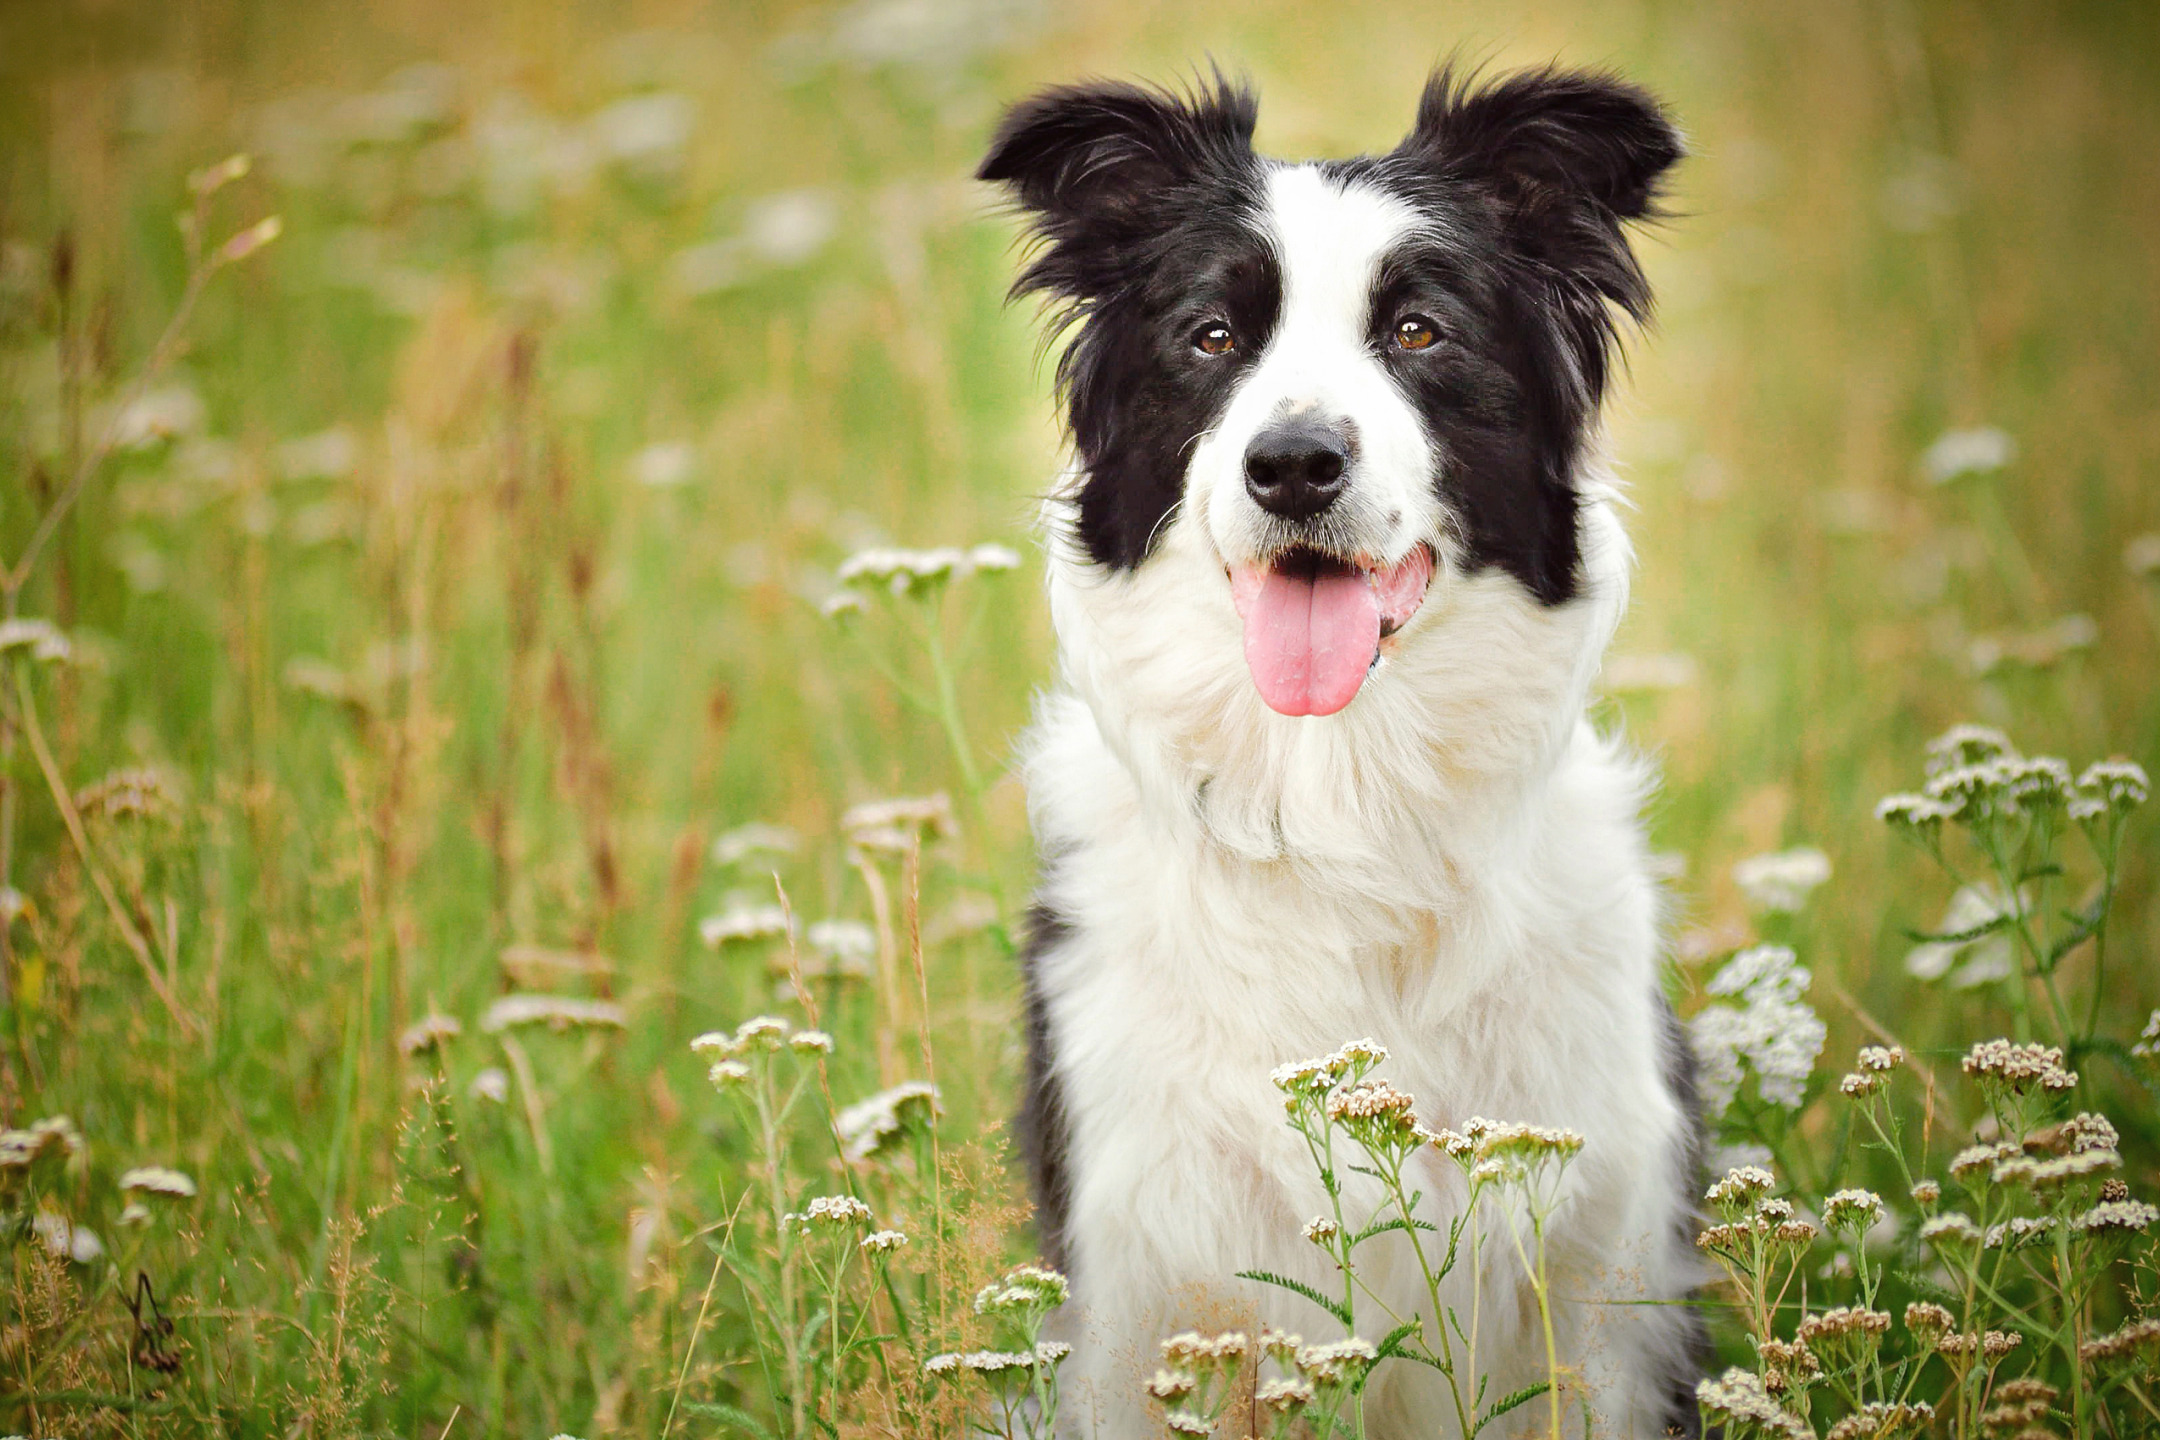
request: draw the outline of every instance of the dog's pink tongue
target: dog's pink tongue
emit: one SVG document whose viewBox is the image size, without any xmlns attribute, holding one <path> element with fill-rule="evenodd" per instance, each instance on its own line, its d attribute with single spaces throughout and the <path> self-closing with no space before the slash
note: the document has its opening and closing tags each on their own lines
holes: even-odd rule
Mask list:
<svg viewBox="0 0 2160 1440">
<path fill-rule="evenodd" d="M 1277 712 L 1292 716 L 1333 714 L 1347 705 L 1358 692 L 1377 652 L 1382 622 L 1377 594 L 1366 575 L 1348 570 L 1314 576 L 1241 565 L 1233 572 L 1233 598 L 1243 619 L 1245 655 L 1252 678 L 1264 701 Z"/>
</svg>

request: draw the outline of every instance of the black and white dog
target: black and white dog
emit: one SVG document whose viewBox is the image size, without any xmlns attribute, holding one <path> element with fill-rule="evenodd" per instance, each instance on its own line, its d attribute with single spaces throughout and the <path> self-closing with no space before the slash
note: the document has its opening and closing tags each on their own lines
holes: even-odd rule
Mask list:
<svg viewBox="0 0 2160 1440">
<path fill-rule="evenodd" d="M 1623 226 L 1649 214 L 1683 143 L 1656 101 L 1612 77 L 1547 70 L 1476 85 L 1436 75 L 1406 141 L 1379 157 L 1289 164 L 1254 154 L 1255 95 L 1218 77 L 1187 96 L 1110 83 L 1051 90 L 1011 110 L 979 172 L 1015 197 L 1041 242 L 1015 291 L 1051 296 L 1074 331 L 1058 370 L 1077 456 L 1049 502 L 1050 593 L 1062 673 L 1026 742 L 1026 778 L 1045 868 L 1025 972 L 1030 1054 L 1023 1118 L 1045 1249 L 1074 1281 L 1076 1351 L 1066 1368 L 1072 1432 L 1121 1439 L 1155 1433 L 1140 1382 L 1164 1334 L 1208 1313 L 1319 1334 L 1319 1310 L 1235 1272 L 1276 1271 L 1334 1291 L 1341 1282 L 1300 1229 L 1327 1205 L 1268 1071 L 1369 1035 L 1393 1052 L 1384 1071 L 1435 1129 L 1475 1115 L 1572 1128 L 1586 1137 L 1550 1238 L 1563 1356 L 1602 1436 L 1692 1428 L 1696 1326 L 1677 1302 L 1696 1276 L 1687 1237 L 1695 1160 L 1688 1061 L 1658 982 L 1660 905 L 1638 816 L 1646 774 L 1585 720 L 1586 694 L 1626 602 L 1629 553 L 1598 447 L 1598 414 L 1622 313 L 1643 317 L 1650 293 Z M 1477 1313 L 1489 1397 L 1544 1377 L 1544 1352 L 1521 1276 L 1492 1262 Z M 1437 1437 L 1455 1425 L 1434 1373 L 1402 1362 L 1377 1370 L 1365 1411 L 1373 1437 Z M 1359 1273 L 1401 1315 L 1425 1293 L 1409 1258 L 1374 1245 Z M 1419 1182 L 1436 1223 L 1464 1196 L 1461 1174 L 1436 1151 Z"/>
</svg>

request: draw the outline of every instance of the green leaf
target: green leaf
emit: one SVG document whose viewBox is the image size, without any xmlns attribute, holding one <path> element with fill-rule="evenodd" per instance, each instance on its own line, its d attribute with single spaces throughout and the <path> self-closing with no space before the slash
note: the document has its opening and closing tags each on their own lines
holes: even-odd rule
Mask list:
<svg viewBox="0 0 2160 1440">
<path fill-rule="evenodd" d="M 1309 1300 L 1322 1308 L 1348 1329 L 1354 1326 L 1353 1317 L 1340 1303 L 1332 1300 L 1314 1288 L 1294 1279 L 1265 1271 L 1239 1271 L 1237 1277 L 1277 1286 Z"/>
<path fill-rule="evenodd" d="M 1551 1388 L 1550 1381 L 1541 1381 L 1513 1392 L 1501 1398 L 1475 1422 L 1472 1428 L 1473 1435 L 1493 1420 L 1546 1393 Z"/>
<path fill-rule="evenodd" d="M 1385 1336 L 1376 1349 L 1375 1363 L 1401 1353 L 1401 1347 L 1410 1335 L 1421 1331 L 1421 1321 L 1414 1318 L 1398 1325 Z"/>
<path fill-rule="evenodd" d="M 1964 944 L 2013 927 L 2017 919 L 2015 915 L 2006 913 L 1997 915 L 1975 927 L 1953 932 L 1931 932 L 1908 929 L 1903 933 L 1910 939 L 1919 943 Z"/>
<path fill-rule="evenodd" d="M 1352 1236 L 1350 1243 L 1354 1246 L 1378 1235 L 1394 1231 L 1405 1231 L 1413 1226 L 1417 1229 L 1438 1233 L 1438 1227 L 1431 1223 L 1414 1218 L 1407 1227 L 1400 1215 L 1383 1221 L 1375 1221 L 1365 1229 Z"/>
</svg>

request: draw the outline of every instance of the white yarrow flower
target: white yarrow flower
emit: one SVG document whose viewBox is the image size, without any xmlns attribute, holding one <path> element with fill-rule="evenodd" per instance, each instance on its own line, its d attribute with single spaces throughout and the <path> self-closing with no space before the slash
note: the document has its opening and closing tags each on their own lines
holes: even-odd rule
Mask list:
<svg viewBox="0 0 2160 1440">
<path fill-rule="evenodd" d="M 1802 910 L 1810 893 L 1830 879 L 1833 865 L 1822 850 L 1812 847 L 1800 847 L 1784 851 L 1754 856 L 1738 862 L 1731 871 L 1734 880 L 1748 900 L 1758 909 L 1786 913 Z"/>
</svg>

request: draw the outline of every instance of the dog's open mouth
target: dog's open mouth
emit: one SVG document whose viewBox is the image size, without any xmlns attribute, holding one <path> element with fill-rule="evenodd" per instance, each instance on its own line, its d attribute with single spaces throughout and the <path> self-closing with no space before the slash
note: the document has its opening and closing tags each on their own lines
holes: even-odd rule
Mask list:
<svg viewBox="0 0 2160 1440">
<path fill-rule="evenodd" d="M 1230 567 L 1232 597 L 1244 625 L 1244 653 L 1256 688 L 1269 707 L 1287 716 L 1330 715 L 1350 704 L 1380 655 L 1380 642 L 1406 624 L 1421 605 L 1432 575 L 1433 553 L 1422 543 L 1394 566 L 1351 562 L 1304 547 L 1293 547 L 1264 563 L 1246 562 Z"/>
</svg>

